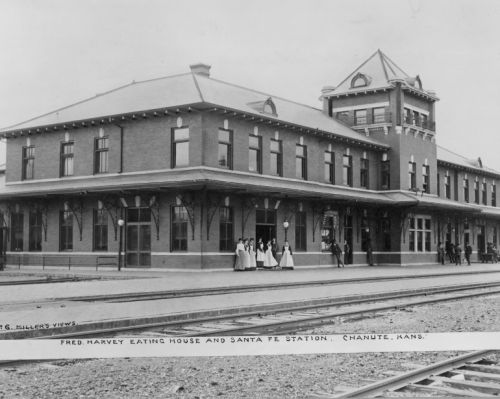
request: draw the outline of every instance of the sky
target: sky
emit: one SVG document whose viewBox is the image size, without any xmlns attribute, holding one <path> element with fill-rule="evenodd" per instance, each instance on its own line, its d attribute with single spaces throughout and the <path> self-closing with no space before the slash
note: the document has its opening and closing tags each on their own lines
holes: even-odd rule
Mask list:
<svg viewBox="0 0 500 399">
<path fill-rule="evenodd" d="M 130 82 L 187 72 L 191 63 L 203 62 L 212 65 L 212 77 L 321 108 L 318 99 L 322 86 L 336 85 L 379 48 L 411 76 L 420 75 L 424 89 L 433 89 L 441 99 L 436 106 L 437 144 L 470 158 L 480 157 L 487 166 L 500 170 L 500 141 L 496 122 L 500 104 L 500 0 L 240 0 L 50 0 L 0 0 L 0 127 L 8 126 Z M 0 164 L 5 161 L 5 147 L 0 146 Z"/>
</svg>

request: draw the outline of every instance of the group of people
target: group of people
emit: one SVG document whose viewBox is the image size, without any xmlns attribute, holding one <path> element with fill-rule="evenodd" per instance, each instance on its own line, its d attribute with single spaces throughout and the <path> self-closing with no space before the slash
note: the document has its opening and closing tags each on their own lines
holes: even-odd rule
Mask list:
<svg viewBox="0 0 500 399">
<path fill-rule="evenodd" d="M 447 257 L 450 263 L 454 263 L 457 265 L 462 265 L 462 249 L 459 243 L 454 244 L 448 241 L 444 244 L 441 242 L 438 243 L 438 250 L 439 262 L 444 266 L 446 257 Z M 472 248 L 469 243 L 467 243 L 464 250 L 465 260 L 469 266 L 471 264 L 470 259 L 472 252 Z"/>
<path fill-rule="evenodd" d="M 254 238 L 239 238 L 236 246 L 234 268 L 235 271 L 251 271 L 259 269 L 266 269 L 270 270 L 277 269 L 287 269 L 291 270 L 294 266 L 292 249 L 287 240 L 282 248 L 280 261 L 277 260 L 277 255 L 278 245 L 275 238 L 269 241 L 265 245 L 260 237 L 256 244 Z"/>
</svg>

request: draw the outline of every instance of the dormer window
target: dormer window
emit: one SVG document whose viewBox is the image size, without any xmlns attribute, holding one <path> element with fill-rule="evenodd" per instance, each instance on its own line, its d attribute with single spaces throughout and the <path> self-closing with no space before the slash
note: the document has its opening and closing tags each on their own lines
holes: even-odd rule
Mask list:
<svg viewBox="0 0 500 399">
<path fill-rule="evenodd" d="M 253 109 L 261 113 L 271 115 L 276 117 L 277 116 L 276 107 L 271 97 L 270 96 L 267 100 L 263 101 L 259 101 L 248 103 L 248 107 L 249 106 Z"/>
<path fill-rule="evenodd" d="M 371 78 L 369 76 L 362 73 L 359 73 L 355 75 L 351 81 L 351 88 L 355 88 L 364 87 L 368 86 L 371 82 Z"/>
</svg>

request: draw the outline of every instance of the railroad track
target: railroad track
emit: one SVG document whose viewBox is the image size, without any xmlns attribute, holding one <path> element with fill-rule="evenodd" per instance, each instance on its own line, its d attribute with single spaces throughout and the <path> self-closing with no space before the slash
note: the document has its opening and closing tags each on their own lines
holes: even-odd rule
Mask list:
<svg viewBox="0 0 500 399">
<path fill-rule="evenodd" d="M 0 281 L 0 286 L 26 285 L 37 284 L 59 283 L 68 282 L 75 282 L 95 280 L 99 280 L 102 278 L 100 277 L 50 277 L 50 276 L 40 279 L 11 280 Z"/>
<path fill-rule="evenodd" d="M 420 397 L 427 396 L 450 397 L 500 397 L 500 367 L 497 362 L 487 359 L 487 356 L 497 353 L 494 351 L 475 351 L 408 372 L 346 392 L 336 394 L 320 393 L 309 396 L 310 399 L 372 398 L 382 396 L 386 398 L 390 392 L 390 397 Z"/>
</svg>

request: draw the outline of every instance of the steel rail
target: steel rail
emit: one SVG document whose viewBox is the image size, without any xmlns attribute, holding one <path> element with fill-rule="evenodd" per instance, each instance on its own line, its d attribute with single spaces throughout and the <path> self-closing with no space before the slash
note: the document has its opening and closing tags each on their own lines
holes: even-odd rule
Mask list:
<svg viewBox="0 0 500 399">
<path fill-rule="evenodd" d="M 438 375 L 465 365 L 470 362 L 474 362 L 480 360 L 486 356 L 495 352 L 495 350 L 484 350 L 472 352 L 436 363 L 431 365 L 380 381 L 340 394 L 324 394 L 310 395 L 309 399 L 334 399 L 375 397 L 389 391 L 393 391 L 425 379 L 433 375 Z"/>
</svg>

